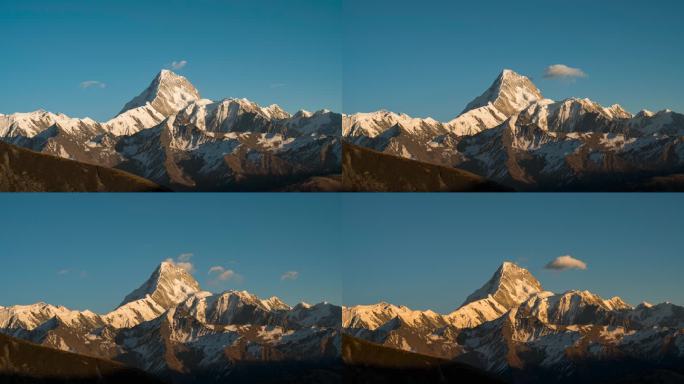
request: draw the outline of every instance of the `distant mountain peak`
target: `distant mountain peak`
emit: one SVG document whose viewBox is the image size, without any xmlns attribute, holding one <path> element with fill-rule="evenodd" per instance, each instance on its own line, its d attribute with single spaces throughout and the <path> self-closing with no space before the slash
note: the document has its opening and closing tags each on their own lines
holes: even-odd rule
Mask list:
<svg viewBox="0 0 684 384">
<path fill-rule="evenodd" d="M 172 262 L 168 261 L 164 261 L 159 265 L 148 279 L 138 288 L 125 297 L 120 306 L 124 305 L 131 302 L 149 297 L 157 304 L 166 309 L 170 308 L 183 300 L 189 295 L 200 291 L 199 284 L 188 271 Z"/>
<path fill-rule="evenodd" d="M 632 308 L 632 307 L 629 303 L 625 302 L 622 298 L 618 296 L 615 296 L 607 300 L 604 300 L 604 303 L 610 307 L 611 309 Z"/>
<path fill-rule="evenodd" d="M 156 111 L 166 116 L 168 116 L 179 111 L 190 103 L 201 99 L 199 92 L 186 78 L 166 69 L 162 69 L 156 76 L 147 88 L 125 105 L 119 114 L 121 114 L 129 110 L 145 106 L 149 103 Z"/>
<path fill-rule="evenodd" d="M 312 305 L 306 302 L 302 301 L 301 302 L 295 305 L 296 306 L 292 308 L 294 309 L 308 309 L 312 307 Z"/>
<path fill-rule="evenodd" d="M 161 69 L 157 76 L 158 77 L 175 76 L 179 76 L 170 70 L 166 69 Z"/>
<path fill-rule="evenodd" d="M 288 310 L 292 308 L 278 297 L 274 296 L 273 296 L 269 298 L 264 300 L 261 300 L 262 304 L 266 306 L 269 310 Z"/>
<path fill-rule="evenodd" d="M 484 130 L 496 127 L 503 122 L 533 104 L 544 99 L 538 88 L 532 83 L 530 79 L 509 69 L 504 69 L 486 91 L 471 101 L 459 115 L 446 124 L 455 135 L 472 135 Z"/>
<path fill-rule="evenodd" d="M 510 69 L 504 69 L 488 89 L 482 94 L 470 102 L 462 113 L 491 104 L 500 112 L 509 116 L 525 108 L 533 102 L 544 98 L 539 90 L 528 77 L 521 75 Z"/>
<path fill-rule="evenodd" d="M 642 118 L 647 118 L 651 117 L 655 115 L 655 113 L 651 111 L 646 109 L 643 109 L 637 113 L 635 117 Z"/>
<path fill-rule="evenodd" d="M 514 263 L 506 261 L 502 263 L 492 277 L 480 288 L 467 297 L 463 305 L 479 300 L 487 298 L 491 296 L 497 303 L 508 309 L 513 307 L 524 301 L 531 295 L 542 291 L 541 283 L 526 269 L 521 267 Z"/>
<path fill-rule="evenodd" d="M 264 309 L 269 311 L 274 310 L 289 310 L 290 306 L 277 297 L 273 296 L 267 299 L 262 299 L 254 294 L 244 290 L 240 291 L 234 290 L 229 290 L 220 295 L 237 305 L 240 303 L 253 305 L 261 307 Z"/>
</svg>

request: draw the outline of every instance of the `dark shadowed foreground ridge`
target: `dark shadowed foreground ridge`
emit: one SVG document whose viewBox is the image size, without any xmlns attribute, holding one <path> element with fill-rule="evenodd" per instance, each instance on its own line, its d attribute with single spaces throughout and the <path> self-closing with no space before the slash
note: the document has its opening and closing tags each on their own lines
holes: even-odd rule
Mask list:
<svg viewBox="0 0 684 384">
<path fill-rule="evenodd" d="M 490 181 L 472 173 L 463 170 L 417 161 L 383 153 L 355 145 L 343 143 L 343 188 L 350 191 L 405 192 L 483 192 L 510 191 L 511 189 Z"/>
<path fill-rule="evenodd" d="M 162 187 L 146 179 L 120 170 L 88 164 L 39 153 L 12 145 L 0 142 L 0 191 L 25 192 L 96 192 L 100 191 L 123 192 L 164 191 Z"/>
</svg>

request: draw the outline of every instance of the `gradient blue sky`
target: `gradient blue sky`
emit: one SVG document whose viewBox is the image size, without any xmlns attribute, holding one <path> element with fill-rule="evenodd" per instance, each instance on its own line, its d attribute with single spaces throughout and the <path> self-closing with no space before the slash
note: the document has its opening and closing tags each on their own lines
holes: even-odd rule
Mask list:
<svg viewBox="0 0 684 384">
<path fill-rule="evenodd" d="M 339 111 L 341 107 L 341 0 L 195 0 L 191 1 L 163 0 L 130 1 L 25 0 L 0 2 L 0 44 L 3 58 L 0 62 L 0 82 L 4 91 L 0 94 L 0 113 L 26 112 L 41 108 L 78 117 L 88 116 L 103 121 L 116 114 L 126 102 L 142 91 L 162 68 L 168 68 L 171 62 L 186 60 L 188 65 L 176 72 L 187 77 L 206 98 L 246 97 L 263 105 L 275 103 L 292 112 L 302 108 L 312 110 L 326 108 Z M 106 83 L 106 88 L 80 89 L 80 82 L 94 80 Z"/>
<path fill-rule="evenodd" d="M 605 105 L 618 103 L 630 111 L 637 112 L 643 108 L 658 110 L 667 108 L 684 113 L 684 51 L 681 47 L 684 27 L 680 17 L 684 12 L 684 2 L 676 0 L 637 1 L 593 0 L 558 1 L 538 0 L 513 1 L 505 0 L 457 1 L 429 0 L 418 2 L 406 0 L 343 0 L 344 27 L 343 48 L 344 59 L 343 110 L 348 113 L 372 111 L 383 108 L 422 117 L 430 116 L 445 121 L 459 114 L 468 102 L 483 92 L 505 67 L 531 77 L 546 97 L 558 100 L 570 97 L 586 97 Z M 545 67 L 554 64 L 563 64 L 581 69 L 589 75 L 574 81 L 549 80 L 542 77 Z"/>
<path fill-rule="evenodd" d="M 192 194 L 140 194 L 5 194 L 0 201 L 0 210 L 4 224 L 0 234 L 0 305 L 26 304 L 41 301 L 73 308 L 106 312 L 118 305 L 124 296 L 144 282 L 162 260 L 184 253 L 193 253 L 194 274 L 203 289 L 216 292 L 231 289 L 247 290 L 263 298 L 276 295 L 292 305 L 302 300 L 313 303 L 325 300 L 340 304 L 341 290 L 339 235 L 339 201 L 334 195 L 262 194 Z M 219 264 L 242 275 L 242 281 L 229 281 L 212 284 L 208 269 Z M 280 280 L 286 271 L 300 272 L 297 280 Z M 67 268 L 69 273 L 58 274 Z"/>
<path fill-rule="evenodd" d="M 558 292 L 574 289 L 588 290 L 607 298 L 618 295 L 634 306 L 642 301 L 657 302 L 669 301 L 684 306 L 684 260 L 682 246 L 684 198 L 681 194 L 378 194 L 374 195 L 346 195 L 343 200 L 341 217 L 343 266 L 343 301 L 344 305 L 369 304 L 383 300 L 417 309 L 432 309 L 445 314 L 458 307 L 468 295 L 481 286 L 490 278 L 504 260 L 517 262 L 538 278 L 545 289 Z M 550 271 L 543 268 L 549 261 L 567 253 L 588 263 L 587 270 Z"/>
</svg>

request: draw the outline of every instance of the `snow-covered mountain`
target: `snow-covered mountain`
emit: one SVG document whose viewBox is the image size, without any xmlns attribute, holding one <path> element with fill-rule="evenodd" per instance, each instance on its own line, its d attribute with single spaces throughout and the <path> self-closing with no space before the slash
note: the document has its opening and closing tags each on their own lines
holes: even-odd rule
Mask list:
<svg viewBox="0 0 684 384">
<path fill-rule="evenodd" d="M 450 323 L 448 316 L 429 311 L 412 310 L 404 306 L 397 306 L 384 302 L 372 305 L 362 305 L 351 307 L 342 307 L 342 320 L 343 332 L 353 336 L 386 346 L 433 356 L 457 356 L 463 351 L 456 341 L 458 329 Z"/>
<path fill-rule="evenodd" d="M 247 362 L 298 362 L 310 364 L 325 364 L 339 359 L 341 348 L 340 342 L 341 308 L 329 303 L 311 305 L 304 303 L 291 307 L 278 298 L 261 299 L 247 291 L 228 291 L 221 293 L 202 292 L 197 281 L 185 269 L 171 262 L 163 262 L 141 286 L 127 295 L 119 307 L 106 314 L 96 314 L 90 311 L 76 311 L 43 303 L 0 307 L 0 332 L 45 346 L 86 355 L 116 360 L 160 376 L 187 379 L 197 376 L 209 381 L 219 381 L 229 375 L 235 367 Z"/>
<path fill-rule="evenodd" d="M 186 269 L 178 267 L 174 263 L 164 260 L 145 283 L 125 297 L 120 307 L 124 306 L 134 301 L 145 299 L 150 299 L 165 309 L 167 309 L 180 302 L 189 295 L 200 291 L 199 284 Z"/>
<path fill-rule="evenodd" d="M 126 104 L 118 115 L 106 122 L 74 118 L 41 110 L 28 113 L 0 114 L 0 140 L 41 152 L 93 164 L 123 169 L 173 189 L 186 190 L 271 189 L 315 175 L 340 173 L 341 149 L 340 143 L 341 115 L 324 109 L 313 113 L 301 110 L 292 116 L 276 105 L 262 107 L 246 99 L 227 99 L 216 101 L 201 98 L 196 88 L 185 78 L 167 70 L 162 70 L 145 90 Z"/>
<path fill-rule="evenodd" d="M 464 303 L 456 310 L 449 315 L 450 322 L 459 328 L 470 328 L 497 318 L 507 311 L 525 301 L 530 295 L 541 291 L 542 287 L 538 280 L 525 269 L 510 262 L 504 262 L 487 283 L 467 297 Z"/>
<path fill-rule="evenodd" d="M 684 308 L 668 303 L 653 305 L 644 303 L 634 308 L 618 297 L 606 299 L 587 291 L 570 291 L 558 294 L 544 290 L 538 280 L 527 270 L 506 261 L 483 286 L 471 294 L 460 307 L 448 314 L 439 314 L 432 311 L 419 311 L 386 303 L 348 307 L 343 307 L 343 332 L 373 342 L 395 348 L 469 363 L 520 382 L 533 382 L 540 380 L 540 372 L 544 373 L 544 380 L 571 379 L 593 364 L 627 361 L 637 362 L 637 366 L 666 366 L 684 361 Z"/>
<path fill-rule="evenodd" d="M 535 85 L 526 77 L 505 69 L 486 91 L 467 105 L 463 112 L 449 122 L 439 122 L 433 119 L 419 119 L 384 111 L 343 116 L 343 137 L 348 142 L 411 159 L 462 168 L 507 186 L 523 190 L 636 189 L 656 177 L 674 175 L 684 172 L 684 146 L 681 141 L 684 130 L 684 115 L 667 110 L 656 112 L 642 111 L 634 116 L 618 105 L 604 107 L 588 99 L 573 98 L 559 101 L 545 99 Z"/>
<path fill-rule="evenodd" d="M 448 123 L 454 133 L 459 136 L 472 135 L 487 129 L 493 128 L 533 103 L 542 99 L 541 93 L 528 77 L 518 74 L 506 68 L 484 93 L 473 100 L 466 106 L 462 113 Z"/>
<path fill-rule="evenodd" d="M 439 314 L 431 310 L 423 311 L 412 310 L 404 306 L 397 306 L 383 302 L 378 304 L 343 307 L 342 323 L 346 333 L 374 342 L 415 352 L 442 357 L 453 357 L 464 352 L 455 339 L 460 330 L 475 327 L 481 324 L 498 318 L 510 309 L 525 301 L 532 294 L 542 290 L 539 282 L 526 270 L 506 261 L 485 284 L 468 297 L 462 305 L 449 314 Z"/>
<path fill-rule="evenodd" d="M 104 316 L 105 323 L 117 328 L 125 328 L 134 326 L 142 322 L 154 319 L 183 300 L 190 295 L 200 291 L 199 284 L 186 270 L 177 266 L 170 262 L 166 261 L 161 263 L 146 282 L 138 288 L 126 296 L 118 308 Z"/>
</svg>

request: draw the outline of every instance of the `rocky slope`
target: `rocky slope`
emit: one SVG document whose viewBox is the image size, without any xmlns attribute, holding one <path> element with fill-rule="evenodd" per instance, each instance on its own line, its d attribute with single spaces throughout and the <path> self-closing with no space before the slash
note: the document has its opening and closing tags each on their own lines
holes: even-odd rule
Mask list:
<svg viewBox="0 0 684 384">
<path fill-rule="evenodd" d="M 468 363 L 520 383 L 583 379 L 590 382 L 614 380 L 623 376 L 640 375 L 652 369 L 672 369 L 684 362 L 684 308 L 668 303 L 655 305 L 645 304 L 633 307 L 616 297 L 607 300 L 587 291 L 570 291 L 559 294 L 542 290 L 541 284 L 527 270 L 507 261 L 501 266 L 490 280 L 468 297 L 460 307 L 448 314 L 440 314 L 430 311 L 417 311 L 386 303 L 343 308 L 343 328 L 345 333 L 385 346 Z M 607 377 L 601 367 L 615 371 L 615 377 Z M 582 376 L 584 371 L 593 373 L 587 377 Z"/>
<path fill-rule="evenodd" d="M 505 383 L 492 375 L 468 365 L 428 356 L 381 346 L 343 334 L 343 358 L 345 362 L 345 383 L 459 383 L 463 382 L 482 383 Z"/>
<path fill-rule="evenodd" d="M 144 91 L 125 105 L 119 114 L 107 122 L 97 122 L 91 119 L 79 119 L 43 111 L 5 115 L 0 114 L 0 140 L 36 151 L 97 165 L 122 169 L 173 189 L 182 190 L 236 190 L 253 189 L 270 190 L 300 181 L 312 176 L 340 173 L 341 148 L 340 143 L 341 115 L 324 109 L 314 113 L 301 110 L 292 116 L 276 105 L 262 107 L 246 99 L 227 99 L 216 101 L 201 98 L 196 88 L 185 78 L 163 69 Z"/>
<path fill-rule="evenodd" d="M 164 191 L 165 189 L 150 181 L 129 173 L 110 168 L 97 166 L 39 153 L 23 148 L 0 142 L 0 191 L 11 192 L 97 192 L 101 191 L 122 192 Z"/>
<path fill-rule="evenodd" d="M 334 174 L 323 176 L 314 176 L 304 180 L 283 187 L 277 190 L 283 192 L 340 192 L 344 190 L 342 183 L 342 175 Z"/>
<path fill-rule="evenodd" d="M 480 192 L 505 191 L 509 189 L 466 171 L 408 159 L 375 151 L 368 148 L 343 143 L 343 165 L 342 184 L 343 190 L 350 191 L 385 192 Z"/>
<path fill-rule="evenodd" d="M 302 375 L 310 375 L 309 369 L 332 369 L 333 376 L 340 374 L 331 368 L 340 362 L 340 307 L 327 303 L 312 305 L 301 303 L 292 308 L 276 297 L 261 299 L 245 291 L 229 291 L 215 294 L 201 290 L 198 284 L 186 270 L 170 262 L 163 262 L 152 274 L 149 279 L 125 298 L 119 307 L 109 313 L 101 315 L 88 311 L 75 311 L 43 303 L 21 306 L 0 307 L 0 332 L 48 347 L 95 357 L 116 360 L 169 380 L 181 382 L 217 382 L 232 377 L 242 376 L 252 366 L 264 369 L 294 369 Z"/>
<path fill-rule="evenodd" d="M 654 178 L 666 179 L 683 172 L 684 164 L 684 146 L 681 138 L 684 131 L 684 115 L 667 110 L 655 113 L 644 110 L 633 116 L 618 105 L 604 107 L 588 99 L 573 98 L 559 101 L 545 99 L 535 85 L 527 78 L 505 69 L 492 85 L 481 95 L 468 104 L 464 111 L 448 124 L 430 119 L 417 119 L 384 111 L 343 116 L 343 135 L 344 141 L 412 159 L 464 169 L 512 188 L 523 190 L 654 190 L 679 190 L 680 184 L 675 181 L 660 183 L 654 182 Z"/>
<path fill-rule="evenodd" d="M 25 341 L 0 334 L 0 382 L 8 384 L 31 383 L 39 384 L 43 383 L 58 384 L 76 383 L 87 384 L 121 384 L 134 382 L 139 383 L 161 383 L 163 382 L 144 372 L 112 361 L 79 355 L 33 344 Z"/>
</svg>

